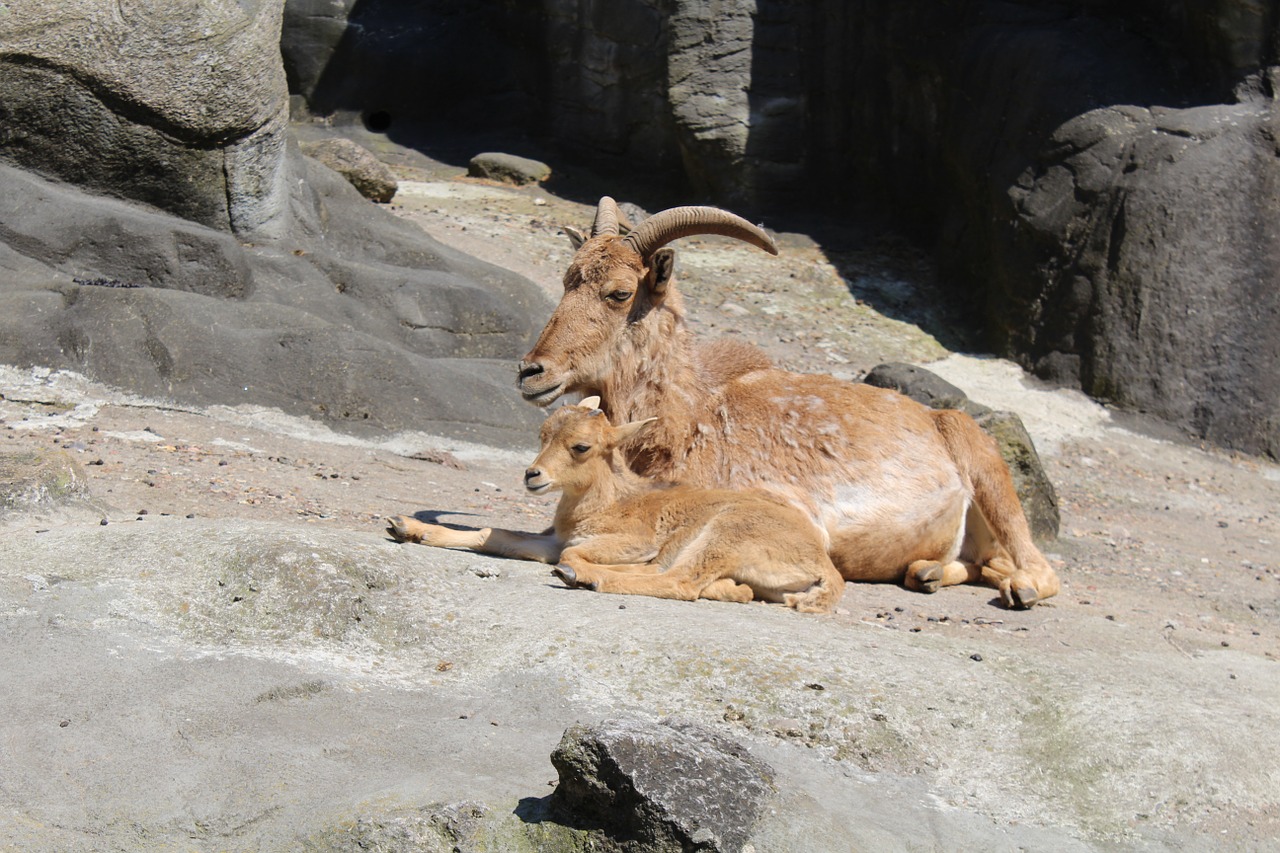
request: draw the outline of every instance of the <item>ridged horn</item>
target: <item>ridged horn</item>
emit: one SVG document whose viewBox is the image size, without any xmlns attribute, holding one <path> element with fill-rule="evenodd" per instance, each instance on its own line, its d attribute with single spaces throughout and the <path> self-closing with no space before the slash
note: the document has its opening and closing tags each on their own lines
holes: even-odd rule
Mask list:
<svg viewBox="0 0 1280 853">
<path fill-rule="evenodd" d="M 600 199 L 593 224 L 591 233 L 592 237 L 603 235 L 617 235 L 619 231 L 619 214 L 615 199 L 605 196 Z"/>
<path fill-rule="evenodd" d="M 717 208 L 702 206 L 686 206 L 669 209 L 655 214 L 640 224 L 624 238 L 624 242 L 631 246 L 642 258 L 646 258 L 659 248 L 679 238 L 700 234 L 712 234 L 730 237 L 752 244 L 773 255 L 778 255 L 778 250 L 772 239 L 761 229 L 739 216 Z"/>
</svg>

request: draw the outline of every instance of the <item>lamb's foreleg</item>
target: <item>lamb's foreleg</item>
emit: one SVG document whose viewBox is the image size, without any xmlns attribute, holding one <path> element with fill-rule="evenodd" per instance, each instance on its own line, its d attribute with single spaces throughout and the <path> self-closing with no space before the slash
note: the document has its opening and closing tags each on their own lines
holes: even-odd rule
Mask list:
<svg viewBox="0 0 1280 853">
<path fill-rule="evenodd" d="M 461 530 L 423 522 L 407 516 L 387 518 L 389 534 L 399 542 L 415 542 L 436 547 L 463 549 L 494 555 L 553 564 L 559 560 L 564 544 L 552 533 L 533 533 L 495 528 Z"/>
</svg>

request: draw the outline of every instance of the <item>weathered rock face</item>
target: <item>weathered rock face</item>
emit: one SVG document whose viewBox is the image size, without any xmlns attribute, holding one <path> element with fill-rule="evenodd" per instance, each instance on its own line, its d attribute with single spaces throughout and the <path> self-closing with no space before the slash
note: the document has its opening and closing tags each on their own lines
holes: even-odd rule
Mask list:
<svg viewBox="0 0 1280 853">
<path fill-rule="evenodd" d="M 342 137 L 337 137 L 301 145 L 303 153 L 342 175 L 365 197 L 379 203 L 390 203 L 398 188 L 398 183 L 390 169 L 366 149 L 353 141 Z"/>
<path fill-rule="evenodd" d="M 533 283 L 450 250 L 363 199 L 336 174 L 301 156 L 287 134 L 288 97 L 278 43 L 283 4 L 279 1 L 117 5 L 113 10 L 80 0 L 69 3 L 0 5 L 0 362 L 71 369 L 134 392 L 187 402 L 267 405 L 356 430 L 423 429 L 465 438 L 524 444 L 537 417 L 511 388 L 510 363 L 526 348 L 545 301 Z"/>
<path fill-rule="evenodd" d="M 1008 238 L 1009 256 L 1023 247 L 1044 247 L 1026 260 L 1036 274 L 1028 279 L 1026 265 L 1006 264 L 999 282 L 1013 294 L 1019 310 L 1000 322 L 1012 348 L 1025 354 L 1037 373 L 1061 382 L 1078 383 L 1088 392 L 1187 426 L 1216 442 L 1280 457 L 1280 232 L 1280 145 L 1275 101 L 1262 97 L 1242 103 L 1178 110 L 1119 107 L 1088 112 L 1058 129 L 1042 159 L 1009 192 L 1016 212 Z"/>
<path fill-rule="evenodd" d="M 280 32 L 281 4 L 275 0 L 123 4 L 111 15 L 89 0 L 52 4 L 30 3 L 6 4 L 0 29 L 0 160 L 103 194 L 138 201 L 219 230 L 281 233 L 287 226 L 286 134 L 288 113 L 285 79 L 275 47 Z"/>
<path fill-rule="evenodd" d="M 693 723 L 665 720 L 660 725 L 635 720 L 608 720 L 593 726 L 575 726 L 568 729 L 552 756 L 560 781 L 551 799 L 552 812 L 571 825 L 589 829 L 600 836 L 593 848 L 645 851 L 742 851 L 772 789 L 773 770 L 734 741 Z"/>
<path fill-rule="evenodd" d="M 522 93 L 523 80 L 531 73 L 522 61 L 530 39 L 518 4 L 510 15 L 499 14 L 498 3 L 460 0 L 408 5 L 387 0 L 285 0 L 281 48 L 290 91 L 299 96 L 296 111 L 331 116 L 338 122 L 363 122 L 371 129 L 396 135 L 429 129 L 437 137 L 451 132 L 517 128 L 529 121 L 534 107 Z"/>
<path fill-rule="evenodd" d="M 511 383 L 511 366 L 535 332 L 532 318 L 546 314 L 545 298 L 529 281 L 441 246 L 413 226 L 372 205 L 336 173 L 295 154 L 291 167 L 306 177 L 291 202 L 296 228 L 288 240 L 246 246 L 230 234 L 44 181 L 21 170 L 0 166 L 0 267 L 7 285 L 0 290 L 0 362 L 71 369 L 137 393 L 197 403 L 268 405 L 358 431 L 420 429 L 476 440 L 526 444 L 541 414 L 521 402 Z"/>
</svg>

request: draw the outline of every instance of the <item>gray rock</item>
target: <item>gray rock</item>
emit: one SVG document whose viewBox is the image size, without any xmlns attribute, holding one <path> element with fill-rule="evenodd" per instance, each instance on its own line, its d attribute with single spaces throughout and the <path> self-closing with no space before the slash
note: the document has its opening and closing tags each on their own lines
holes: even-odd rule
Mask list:
<svg viewBox="0 0 1280 853">
<path fill-rule="evenodd" d="M 479 829 L 486 818 L 492 818 L 483 803 L 466 802 L 453 804 L 396 809 L 362 815 L 321 831 L 307 838 L 301 847 L 307 853 L 356 853 L 372 850 L 396 853 L 469 853 L 483 849 Z"/>
<path fill-rule="evenodd" d="M 741 851 L 772 792 L 773 770 L 739 745 L 721 735 L 691 723 L 667 720 L 657 725 L 634 720 L 608 720 L 592 726 L 579 725 L 569 728 L 551 756 L 560 778 L 551 800 L 552 813 L 572 825 L 602 833 L 601 844 L 620 850 L 669 851 Z"/>
<path fill-rule="evenodd" d="M 6 4 L 0 18 L 0 103 L 0 159 L 100 193 L 141 202 L 213 228 L 244 233 L 280 233 L 288 227 L 288 173 L 286 168 L 287 88 L 278 50 L 282 6 L 274 0 L 162 6 L 133 14 L 112 14 L 89 0 L 53 4 Z"/>
<path fill-rule="evenodd" d="M 355 431 L 419 429 L 519 446 L 529 443 L 540 413 L 523 403 L 511 384 L 511 365 L 536 333 L 533 318 L 546 314 L 545 297 L 529 281 L 441 246 L 417 228 L 369 204 L 336 173 L 298 157 L 292 167 L 308 177 L 291 200 L 297 229 L 286 239 L 245 245 L 226 233 L 110 199 L 88 195 L 0 165 L 1 267 L 7 284 L 0 292 L 0 362 L 71 369 L 137 393 L 189 402 L 269 405 Z"/>
<path fill-rule="evenodd" d="M 1264 810 L 1280 731 L 1280 689 L 1263 654 L 1221 649 L 1194 659 L 1166 640 L 1082 614 L 1063 622 L 1062 610 L 1033 611 L 997 633 L 913 634 L 842 619 L 814 621 L 774 608 L 632 599 L 622 611 L 612 597 L 575 594 L 549 582 L 544 568 L 480 574 L 495 558 L 389 542 L 381 534 L 325 525 L 152 517 L 140 524 L 63 524 L 41 533 L 23 517 L 7 520 L 0 544 L 0 645 L 13 652 L 0 670 L 0 699 L 9 753 L 0 837 L 17 849 L 37 851 L 220 849 L 543 851 L 670 849 L 730 849 L 744 838 L 760 853 L 857 850 L 1166 848 L 1221 841 L 1219 812 L 1234 818 Z M 602 809 L 612 803 L 666 840 L 623 839 L 565 825 L 549 805 L 550 755 L 571 720 L 619 718 L 625 722 L 581 729 L 556 753 L 603 782 L 583 793 Z M 1055 654 L 1028 644 L 1022 626 L 1078 647 L 1110 649 L 1118 630 L 1143 667 L 1116 667 L 1111 654 Z M 660 706 L 698 717 L 719 736 L 658 719 Z M 773 718 L 794 720 L 805 741 L 760 729 Z M 1163 823 L 1132 822 L 1152 802 L 1169 804 Z M 1227 666 L 1248 690 L 1216 690 Z M 976 646 L 984 653 L 981 667 L 962 666 Z M 992 719 L 1013 721 L 992 737 Z"/>
<path fill-rule="evenodd" d="M 923 367 L 902 363 L 886 363 L 875 367 L 862 379 L 866 384 L 897 391 L 932 409 L 959 409 L 975 416 L 990 410 L 970 400 L 964 391 Z"/>
<path fill-rule="evenodd" d="M 1002 455 L 1009 468 L 1015 487 L 1034 538 L 1042 544 L 1057 539 L 1060 529 L 1060 515 L 1057 493 L 1043 466 L 1034 444 L 1020 417 L 1013 411 L 989 411 L 973 415 L 978 424 L 996 440 Z"/>
<path fill-rule="evenodd" d="M 1004 280 L 1022 311 L 1008 316 L 1005 327 L 1009 342 L 1042 377 L 1080 386 L 1093 396 L 1154 415 L 1219 444 L 1280 458 L 1280 348 L 1276 344 L 1280 314 L 1280 268 L 1276 265 L 1280 198 L 1270 188 L 1280 185 L 1280 163 L 1273 138 L 1280 127 L 1275 101 L 1260 97 L 1237 104 L 1178 110 L 1119 107 L 1089 112 L 1063 125 L 1052 137 L 1034 168 L 1026 170 L 1010 193 L 1015 213 L 1009 243 L 1011 257 L 1023 258 L 1034 245 L 1038 275 L 1021 265 L 1005 267 Z"/>
<path fill-rule="evenodd" d="M 352 140 L 341 138 L 333 138 L 302 145 L 302 152 L 342 175 L 365 197 L 378 203 L 387 203 L 392 200 L 398 188 L 398 184 L 390 169 L 365 148 Z"/>
<path fill-rule="evenodd" d="M 893 389 L 933 409 L 958 409 L 971 415 L 984 430 L 994 437 L 1007 464 L 1034 538 L 1043 543 L 1057 539 L 1060 526 L 1060 516 L 1056 492 L 1041 462 L 1033 441 L 1017 413 L 992 410 L 969 399 L 965 392 L 925 368 L 901 363 L 889 363 L 874 367 L 863 380 L 872 386 Z"/>
<path fill-rule="evenodd" d="M 540 182 L 550 178 L 551 170 L 548 165 L 539 161 L 504 153 L 486 152 L 477 155 L 470 159 L 468 174 L 473 177 L 485 178 L 521 186 Z"/>
<path fill-rule="evenodd" d="M 68 509 L 92 511 L 101 514 L 101 509 L 90 495 L 87 477 L 84 470 L 70 453 L 57 450 L 45 452 L 17 453 L 0 451 L 0 522 L 21 514 L 46 517 Z"/>
</svg>

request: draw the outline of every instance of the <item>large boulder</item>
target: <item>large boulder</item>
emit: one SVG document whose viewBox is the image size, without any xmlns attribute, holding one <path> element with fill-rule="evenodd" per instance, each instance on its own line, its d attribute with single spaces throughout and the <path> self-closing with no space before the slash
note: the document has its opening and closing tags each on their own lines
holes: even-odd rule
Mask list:
<svg viewBox="0 0 1280 853">
<path fill-rule="evenodd" d="M 337 174 L 300 155 L 288 132 L 288 96 L 279 43 L 283 4 L 276 0 L 167 4 L 111 9 L 83 0 L 57 4 L 9 4 L 0 11 L 0 362 L 71 369 L 137 393 L 194 403 L 267 405 L 355 430 L 425 429 L 464 438 L 526 444 L 538 415 L 511 388 L 511 362 L 526 349 L 546 300 L 532 282 L 448 249 L 403 220 L 370 205 Z"/>
<path fill-rule="evenodd" d="M 303 152 L 344 177 L 364 196 L 374 202 L 390 203 L 398 189 L 398 183 L 390 169 L 365 148 L 352 140 L 341 137 L 334 137 L 302 144 Z"/>
<path fill-rule="evenodd" d="M 774 770 L 734 741 L 697 724 L 669 719 L 657 724 L 637 720 L 616 720 L 570 727 L 551 756 L 560 778 L 550 804 L 552 813 L 570 825 L 590 829 L 603 836 L 594 842 L 605 849 L 667 851 L 701 850 L 734 853 L 743 850 L 773 790 Z"/>
<path fill-rule="evenodd" d="M 41 179 L 22 170 L 0 166 L 0 221 L 5 222 L 0 261 L 6 284 L 0 291 L 0 362 L 71 369 L 134 392 L 194 403 L 267 405 L 357 431 L 427 430 L 473 440 L 528 444 L 540 414 L 522 403 L 511 382 L 511 366 L 536 331 L 533 319 L 548 311 L 542 292 L 521 277 L 448 249 L 406 222 L 370 204 L 336 173 L 295 154 L 290 166 L 304 176 L 291 202 L 295 227 L 289 238 L 244 244 L 227 233 Z"/>
<path fill-rule="evenodd" d="M 1280 458 L 1280 143 L 1280 118 L 1273 98 L 1259 97 L 1236 104 L 1182 109 L 1115 107 L 1088 112 L 1058 128 L 1041 156 L 1009 192 L 1015 210 L 999 281 L 1019 309 L 998 319 L 1009 345 L 1043 376 L 1131 408 L 1157 415 L 1218 443 Z"/>
<path fill-rule="evenodd" d="M 278 50 L 282 5 L 276 0 L 221 0 L 119 7 L 114 15 L 92 0 L 5 4 L 0 26 L 0 160 L 106 195 L 139 201 L 217 230 L 281 233 L 287 226 L 287 88 Z"/>
</svg>

